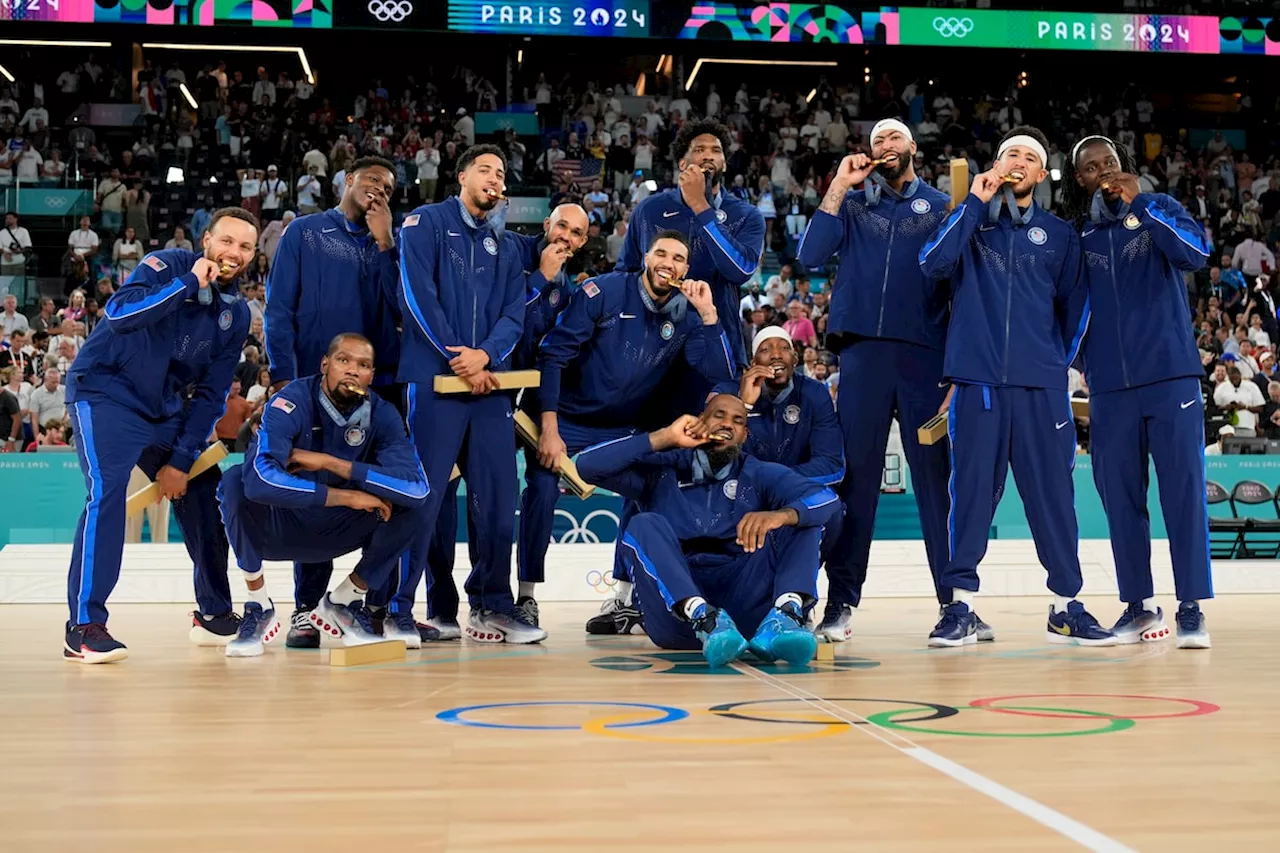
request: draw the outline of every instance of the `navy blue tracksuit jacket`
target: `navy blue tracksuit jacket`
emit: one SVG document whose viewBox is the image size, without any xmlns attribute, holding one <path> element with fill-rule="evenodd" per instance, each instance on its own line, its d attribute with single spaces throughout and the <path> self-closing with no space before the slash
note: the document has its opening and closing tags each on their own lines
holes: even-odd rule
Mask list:
<svg viewBox="0 0 1280 853">
<path fill-rule="evenodd" d="M 222 412 L 251 319 L 247 303 L 212 286 L 203 302 L 197 277 L 190 271 L 201 254 L 175 249 L 148 254 L 105 306 L 105 318 L 86 341 L 68 374 L 66 399 L 89 496 L 78 526 L 68 580 L 68 600 L 73 625 L 107 621 L 106 601 L 118 578 L 122 552 L 128 482 L 135 463 L 152 478 L 164 464 L 187 472 L 204 448 Z M 195 567 L 196 597 L 202 613 L 214 616 L 232 610 L 226 571 L 227 543 L 219 520 L 216 493 L 219 476 L 216 469 L 191 481 L 185 496 L 174 502 L 174 510 Z"/>
<path fill-rule="evenodd" d="M 931 280 L 951 279 L 952 309 L 944 368 L 946 377 L 957 385 L 949 416 L 951 464 L 950 560 L 939 583 L 946 595 L 952 588 L 978 590 L 977 566 L 984 554 L 991 521 L 1011 463 L 1039 555 L 1049 574 L 1049 588 L 1056 594 L 1074 598 L 1081 586 L 1072 476 L 1075 452 L 1074 423 L 1067 394 L 1067 371 L 1083 333 L 1087 295 L 1082 281 L 1079 236 L 1069 224 L 1032 204 L 1014 220 L 1005 201 L 1011 194 L 987 204 L 971 194 L 946 220 L 920 252 L 919 263 Z"/>
<path fill-rule="evenodd" d="M 902 194 L 870 181 L 846 195 L 836 216 L 818 210 L 811 220 L 797 252 L 805 267 L 821 267 L 834 253 L 840 262 L 832 286 L 828 331 L 842 364 L 838 408 L 848 473 L 839 491 L 847 512 L 826 561 L 830 602 L 858 605 L 866 575 L 889 433 L 895 417 L 899 424 L 935 585 L 947 558 L 948 458 L 943 446 L 920 446 L 915 429 L 936 414 L 946 394 L 942 365 L 949 313 L 949 291 L 927 279 L 918 264 L 919 251 L 947 215 L 948 196 L 918 179 L 904 186 Z"/>
<path fill-rule="evenodd" d="M 264 320 L 265 345 L 273 382 L 311 375 L 317 371 L 332 339 L 342 332 L 354 332 L 366 336 L 376 349 L 376 385 L 394 383 L 400 352 L 398 295 L 399 277 L 396 248 L 381 252 L 369 231 L 349 221 L 338 208 L 294 219 L 282 235 L 267 281 Z"/>
<path fill-rule="evenodd" d="M 742 454 L 720 471 L 711 471 L 704 451 L 683 449 L 654 453 L 647 433 L 592 446 L 578 457 L 579 472 L 590 482 L 600 484 L 635 502 L 639 510 L 622 533 L 620 547 L 630 565 L 649 637 L 658 645 L 669 648 L 698 648 L 691 626 L 676 619 L 670 611 L 677 602 L 697 594 L 727 611 L 750 637 L 780 593 L 793 592 L 815 599 L 821 528 L 839 513 L 839 498 L 830 490 L 782 466 Z M 796 511 L 799 525 L 772 531 L 764 549 L 748 555 L 736 542 L 737 525 L 747 513 L 787 508 Z"/>
<path fill-rule="evenodd" d="M 1091 315 L 1082 351 L 1089 388 L 1094 478 L 1107 514 L 1121 600 L 1135 603 L 1154 595 L 1150 562 L 1150 523 L 1147 507 L 1150 461 L 1154 461 L 1169 538 L 1176 590 L 1180 602 L 1212 598 L 1204 458 L 1204 410 L 1199 381 L 1203 374 L 1191 324 L 1191 312 L 1183 273 L 1199 270 L 1207 261 L 1211 248 L 1201 227 L 1177 201 L 1167 195 L 1141 193 L 1128 206 L 1100 205 L 1098 216 L 1084 223 L 1081 234 Z"/>
<path fill-rule="evenodd" d="M 615 270 L 635 272 L 642 270 L 644 256 L 654 236 L 662 230 L 675 230 L 687 236 L 691 245 L 688 278 L 705 281 L 711 286 L 721 325 L 728 336 L 736 366 L 741 367 L 748 361 L 741 331 L 740 289 L 756 272 L 764 249 L 765 237 L 763 216 L 754 205 L 722 191 L 712 202 L 712 207 L 697 216 L 685 202 L 678 187 L 648 197 L 637 204 L 632 214 Z"/>
<path fill-rule="evenodd" d="M 403 325 L 399 379 L 406 383 L 406 420 L 430 482 L 447 484 L 454 463 L 458 464 L 474 501 L 480 544 L 477 561 L 466 584 L 472 607 L 507 612 L 514 608 L 510 585 L 510 554 L 514 531 L 516 476 L 512 407 L 509 395 L 434 394 L 432 381 L 436 375 L 450 374 L 451 345 L 482 349 L 489 357 L 489 371 L 510 370 L 512 357 L 523 336 L 527 286 L 519 247 L 486 221 L 473 218 L 456 195 L 441 203 L 421 206 L 405 218 L 399 237 L 400 291 Z M 426 568 L 428 551 L 445 488 L 436 488 L 428 499 L 426 525 L 397 578 L 396 590 L 388 605 L 396 612 L 410 612 L 416 587 Z M 433 601 L 431 615 L 456 620 L 457 600 L 438 609 Z M 432 575 L 429 587 L 441 579 Z"/>
</svg>

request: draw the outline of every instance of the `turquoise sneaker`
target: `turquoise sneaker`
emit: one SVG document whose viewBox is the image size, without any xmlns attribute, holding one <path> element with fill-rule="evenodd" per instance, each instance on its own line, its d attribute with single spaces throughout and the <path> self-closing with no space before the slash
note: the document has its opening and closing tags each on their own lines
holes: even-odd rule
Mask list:
<svg viewBox="0 0 1280 853">
<path fill-rule="evenodd" d="M 708 606 L 705 613 L 694 620 L 695 633 L 703 645 L 703 654 L 709 665 L 713 668 L 723 667 L 735 660 L 746 651 L 748 644 L 727 612 Z"/>
<path fill-rule="evenodd" d="M 799 609 L 793 603 L 787 603 L 781 608 L 774 608 L 769 611 L 750 643 L 750 648 L 756 656 L 770 661 L 781 660 L 793 666 L 804 666 L 816 656 L 817 639 L 813 632 L 807 627 Z"/>
</svg>

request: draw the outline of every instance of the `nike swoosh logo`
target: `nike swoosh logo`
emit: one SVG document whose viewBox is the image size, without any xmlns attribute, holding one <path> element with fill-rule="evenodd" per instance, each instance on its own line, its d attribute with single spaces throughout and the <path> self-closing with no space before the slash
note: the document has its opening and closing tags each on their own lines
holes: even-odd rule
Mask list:
<svg viewBox="0 0 1280 853">
<path fill-rule="evenodd" d="M 668 211 L 663 213 L 663 218 L 668 218 L 674 216 L 679 215 L 679 211 Z"/>
<path fill-rule="evenodd" d="M 1184 410 L 1191 406 L 1197 401 L 1192 400 L 1182 403 L 1179 408 Z"/>
<path fill-rule="evenodd" d="M 635 319 L 638 315 L 623 313 L 619 313 L 619 319 Z"/>
<path fill-rule="evenodd" d="M 1098 229 L 1089 229 L 1081 234 L 1081 237 L 1088 236 L 1095 232 Z"/>
<path fill-rule="evenodd" d="M 1071 421 L 1063 421 L 1065 422 L 1055 424 L 1055 429 L 1060 430 L 1066 426 Z"/>
<path fill-rule="evenodd" d="M 950 389 L 950 382 L 943 382 L 939 382 L 937 387 L 940 389 Z"/>
<path fill-rule="evenodd" d="M 1071 634 L 1071 629 L 1069 624 L 1064 624 L 1060 627 L 1051 622 L 1049 624 L 1049 628 L 1059 635 L 1070 636 Z"/>
<path fill-rule="evenodd" d="M 457 237 L 461 236 L 461 234 L 456 232 L 448 231 L 447 234 L 452 237 Z"/>
<path fill-rule="evenodd" d="M 338 230 L 337 228 L 324 228 L 326 229 L 322 229 L 322 233 L 329 233 L 334 232 Z"/>
</svg>

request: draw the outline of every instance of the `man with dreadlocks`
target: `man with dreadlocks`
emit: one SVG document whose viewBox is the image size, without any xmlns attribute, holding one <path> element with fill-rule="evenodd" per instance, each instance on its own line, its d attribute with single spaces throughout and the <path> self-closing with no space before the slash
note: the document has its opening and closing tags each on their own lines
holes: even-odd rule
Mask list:
<svg viewBox="0 0 1280 853">
<path fill-rule="evenodd" d="M 993 168 L 975 177 L 970 195 L 952 213 L 920 251 L 919 263 L 930 280 L 951 279 L 952 307 L 943 372 L 955 387 L 948 415 L 951 461 L 950 557 L 938 586 L 949 587 L 950 601 L 929 640 L 931 646 L 959 646 L 976 642 L 978 627 L 971 603 L 979 585 L 977 566 L 984 555 L 993 516 L 1011 465 L 1054 602 L 1049 611 L 1046 636 L 1050 642 L 1097 646 L 1117 643 L 1076 598 L 1082 586 L 1072 475 L 1075 453 L 1073 421 L 1067 394 L 1067 370 L 1083 333 L 1086 293 L 1080 279 L 1080 238 L 1066 222 L 1039 208 L 1032 198 L 1035 187 L 1046 178 L 1047 140 L 1037 128 L 1017 126 L 1001 140 Z"/>
<path fill-rule="evenodd" d="M 1094 478 L 1108 518 L 1120 596 L 1127 608 L 1112 630 L 1123 644 L 1160 640 L 1170 634 L 1154 598 L 1150 558 L 1150 523 L 1147 506 L 1149 459 L 1154 461 L 1170 544 L 1177 600 L 1177 645 L 1181 648 L 1209 648 L 1210 640 L 1198 602 L 1212 597 L 1204 457 L 1204 411 L 1199 381 L 1202 371 L 1190 323 L 1191 312 L 1182 274 L 1200 269 L 1208 259 L 1209 245 L 1203 230 L 1180 203 L 1165 194 L 1142 193 L 1127 151 L 1105 136 L 1088 136 L 1076 143 L 1064 168 L 1064 209 L 1080 228 L 1092 322 L 1082 351 L 1089 387 Z"/>
</svg>

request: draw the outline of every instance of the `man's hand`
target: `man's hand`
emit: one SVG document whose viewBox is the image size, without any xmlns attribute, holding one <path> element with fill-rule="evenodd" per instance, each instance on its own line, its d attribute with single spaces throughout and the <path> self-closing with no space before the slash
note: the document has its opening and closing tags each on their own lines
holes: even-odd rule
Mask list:
<svg viewBox="0 0 1280 853">
<path fill-rule="evenodd" d="M 744 374 L 740 382 L 739 395 L 740 399 L 749 406 L 753 406 L 758 401 L 765 383 L 773 377 L 773 367 L 765 365 L 752 365 Z"/>
<path fill-rule="evenodd" d="M 798 523 L 798 518 L 794 510 L 789 510 L 748 512 L 740 521 L 737 530 L 737 542 L 746 552 L 751 553 L 763 547 L 768 533 L 773 530 Z"/>
<path fill-rule="evenodd" d="M 353 509 L 370 512 L 376 512 L 383 522 L 389 521 L 392 514 L 392 505 L 387 501 L 377 496 L 361 491 L 349 490 L 348 506 Z"/>
<path fill-rule="evenodd" d="M 705 326 L 710 326 L 718 323 L 718 313 L 712 295 L 710 285 L 704 281 L 684 279 L 680 285 L 680 289 L 688 301 L 697 311 Z"/>
<path fill-rule="evenodd" d="M 953 400 L 956 389 L 956 385 L 952 384 L 938 410 L 938 414 L 948 411 Z"/>
<path fill-rule="evenodd" d="M 865 181 L 874 171 L 876 167 L 872 164 L 872 160 L 866 153 L 855 153 L 846 156 L 840 163 L 832 183 L 839 183 L 842 189 L 841 196 L 853 187 Z"/>
<path fill-rule="evenodd" d="M 382 195 L 376 195 L 369 205 L 366 214 L 366 222 L 370 232 L 381 251 L 386 251 L 393 247 L 394 243 L 392 235 L 392 218 L 387 201 Z"/>
<path fill-rule="evenodd" d="M 195 262 L 192 271 L 196 276 L 199 281 L 199 287 L 203 289 L 207 288 L 218 278 L 219 268 L 214 262 L 202 257 Z"/>
<path fill-rule="evenodd" d="M 679 175 L 678 184 L 685 203 L 697 214 L 709 209 L 710 204 L 706 196 L 706 176 L 702 169 L 691 163 Z"/>
<path fill-rule="evenodd" d="M 155 482 L 159 485 L 161 496 L 172 501 L 182 498 L 186 494 L 188 483 L 188 474 L 166 464 L 158 471 Z"/>
<path fill-rule="evenodd" d="M 447 351 L 458 354 L 448 364 L 456 375 L 469 379 L 485 370 L 489 363 L 489 355 L 484 350 L 463 346 L 448 346 Z M 476 384 L 473 382 L 473 391 Z"/>
<path fill-rule="evenodd" d="M 660 447 L 655 445 L 654 450 L 663 450 L 675 447 L 682 448 L 695 448 L 705 444 L 709 437 L 709 429 L 697 415 L 682 415 L 668 427 L 661 431 Z"/>
<path fill-rule="evenodd" d="M 317 472 L 327 470 L 331 456 L 328 454 L 294 448 L 291 452 L 287 464 L 287 470 L 292 473 L 303 471 Z"/>
<path fill-rule="evenodd" d="M 548 429 L 544 428 L 540 435 L 537 455 L 539 463 L 545 468 L 559 473 L 561 460 L 567 453 L 567 446 L 559 434 L 558 429 Z"/>
<path fill-rule="evenodd" d="M 1002 163 L 996 163 L 989 171 L 981 173 L 975 176 L 971 187 L 971 193 L 985 203 L 991 201 L 1004 184 L 1004 177 L 1008 170 Z"/>
<path fill-rule="evenodd" d="M 1142 190 L 1136 176 L 1126 173 L 1122 173 L 1107 182 L 1103 188 L 1105 194 L 1111 196 L 1118 196 L 1125 204 L 1131 204 L 1136 197 Z"/>
<path fill-rule="evenodd" d="M 569 255 L 569 249 L 565 244 L 558 242 L 550 242 L 542 252 L 540 258 L 539 270 L 545 279 L 551 281 L 560 273 Z"/>
<path fill-rule="evenodd" d="M 491 371 L 483 370 L 475 374 L 463 377 L 471 387 L 471 393 L 474 395 L 485 395 L 500 389 L 497 377 Z"/>
</svg>

